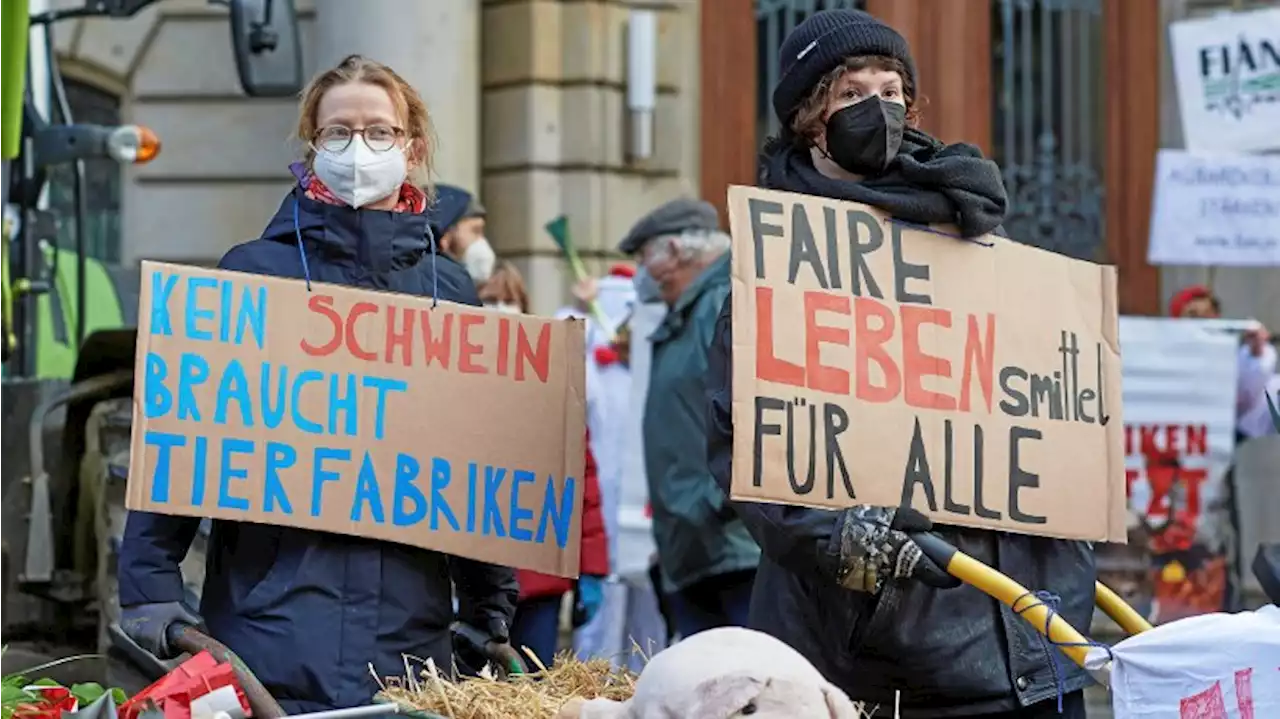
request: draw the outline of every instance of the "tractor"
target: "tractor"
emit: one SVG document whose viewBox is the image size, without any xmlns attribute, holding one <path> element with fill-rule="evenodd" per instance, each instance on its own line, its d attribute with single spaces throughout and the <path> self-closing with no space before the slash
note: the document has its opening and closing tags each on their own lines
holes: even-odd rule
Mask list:
<svg viewBox="0 0 1280 719">
<path fill-rule="evenodd" d="M 55 666 L 46 673 L 61 681 L 96 681 L 136 692 L 157 672 L 156 659 L 137 648 L 118 629 L 116 563 L 126 515 L 124 499 L 128 471 L 139 267 L 110 267 L 88 255 L 85 239 L 88 192 L 84 161 L 107 158 L 120 163 L 147 163 L 160 152 L 160 141 L 149 129 L 135 125 L 110 126 L 75 122 L 54 48 L 53 31 L 58 22 L 74 18 L 126 19 L 160 0 L 84 0 L 83 5 L 32 12 L 27 0 L 3 0 L 3 134 L 4 186 L 3 298 L 2 467 L 3 611 L 4 673 L 26 668 L 69 654 L 88 654 L 90 659 Z M 209 0 L 229 9 L 233 50 L 241 86 L 250 97 L 295 95 L 302 85 L 301 54 L 293 0 Z M 68 218 L 48 209 L 49 174 L 70 169 L 73 210 Z M 193 604 L 197 602 L 203 571 L 202 536 L 184 562 Z M 31 87 L 34 77 L 47 77 L 52 110 L 42 113 Z M 43 43 L 29 42 L 33 32 L 43 32 Z"/>
</svg>

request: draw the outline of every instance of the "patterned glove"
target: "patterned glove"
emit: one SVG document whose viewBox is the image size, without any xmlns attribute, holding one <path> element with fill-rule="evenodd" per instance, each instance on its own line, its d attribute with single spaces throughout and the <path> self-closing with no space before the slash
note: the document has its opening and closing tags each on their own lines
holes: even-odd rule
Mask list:
<svg viewBox="0 0 1280 719">
<path fill-rule="evenodd" d="M 932 587 L 943 589 L 958 587 L 961 583 L 924 555 L 918 545 L 910 538 L 909 533 L 930 531 L 933 525 L 928 518 L 912 508 L 887 509 L 862 505 L 845 510 L 837 523 L 838 560 L 836 579 L 840 585 L 850 590 L 874 593 L 880 591 L 888 579 L 916 579 Z"/>
</svg>

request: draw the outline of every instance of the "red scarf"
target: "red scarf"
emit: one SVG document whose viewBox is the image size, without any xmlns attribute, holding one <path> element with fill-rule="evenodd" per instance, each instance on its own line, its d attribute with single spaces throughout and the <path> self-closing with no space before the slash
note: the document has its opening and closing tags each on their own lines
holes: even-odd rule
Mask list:
<svg viewBox="0 0 1280 719">
<path fill-rule="evenodd" d="M 405 213 L 415 213 L 419 214 L 425 212 L 427 201 L 425 191 L 405 181 L 401 186 L 397 202 L 391 211 Z M 346 202 L 337 197 L 315 174 L 308 173 L 302 183 L 306 196 L 313 200 L 337 206 L 348 206 Z"/>
</svg>

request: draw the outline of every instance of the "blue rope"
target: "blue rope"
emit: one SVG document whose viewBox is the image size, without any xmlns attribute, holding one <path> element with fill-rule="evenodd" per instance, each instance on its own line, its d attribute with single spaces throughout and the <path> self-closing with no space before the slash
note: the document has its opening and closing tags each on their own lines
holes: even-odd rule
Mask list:
<svg viewBox="0 0 1280 719">
<path fill-rule="evenodd" d="M 941 236 L 973 243 L 986 247 L 994 247 L 994 242 L 984 241 L 981 237 L 965 237 L 960 235 L 942 231 L 927 225 L 915 223 L 897 218 L 890 217 L 888 222 L 912 229 Z"/>
<path fill-rule="evenodd" d="M 307 291 L 311 292 L 311 279 L 308 262 L 304 247 L 303 240 L 300 228 L 299 203 L 296 197 L 293 206 L 293 219 L 295 227 L 295 233 L 302 266 L 306 283 Z"/>
<path fill-rule="evenodd" d="M 300 213 L 298 201 L 296 197 L 293 206 L 293 217 L 296 239 L 308 292 L 311 292 L 311 278 L 308 261 L 305 251 L 300 226 Z M 432 256 L 432 308 L 436 307 L 438 303 L 438 275 L 436 263 L 437 251 L 435 240 L 429 225 L 427 225 L 427 237 Z"/>
<path fill-rule="evenodd" d="M 1050 627 L 1061 603 L 1061 597 L 1051 592 L 1043 590 L 1039 591 L 1030 591 L 1018 597 L 1013 604 L 1017 606 L 1024 598 L 1031 597 L 1039 600 L 1014 611 L 1020 616 L 1034 607 L 1042 605 L 1046 607 L 1046 618 L 1043 632 L 1038 632 L 1042 648 L 1050 660 L 1054 677 L 1057 700 L 1057 706 L 1059 714 L 1063 713 L 1063 688 L 1064 678 L 1060 663 L 1060 652 L 1052 651 L 1050 645 L 1057 647 L 1079 647 L 1102 648 L 1107 652 L 1109 659 L 1113 658 L 1111 648 L 1105 644 L 1086 639 L 1086 642 L 1061 642 L 1053 640 L 1050 636 Z"/>
<path fill-rule="evenodd" d="M 437 258 L 437 252 L 436 241 L 429 222 L 426 227 L 426 234 L 431 253 L 432 261 L 432 308 L 435 309 L 438 304 L 438 275 L 436 262 Z"/>
</svg>

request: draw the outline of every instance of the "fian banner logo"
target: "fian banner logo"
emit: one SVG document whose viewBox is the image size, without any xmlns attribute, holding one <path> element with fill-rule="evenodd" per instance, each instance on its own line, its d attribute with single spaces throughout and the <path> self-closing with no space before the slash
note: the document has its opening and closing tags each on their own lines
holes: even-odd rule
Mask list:
<svg viewBox="0 0 1280 719">
<path fill-rule="evenodd" d="M 1206 110 L 1212 112 L 1227 113 L 1239 120 L 1259 105 L 1280 102 L 1280 47 L 1274 39 L 1251 37 L 1241 34 L 1236 42 L 1201 47 L 1198 53 L 1200 74 Z"/>
</svg>

